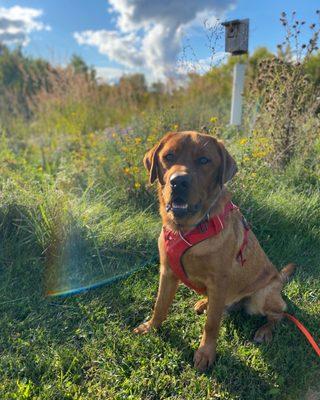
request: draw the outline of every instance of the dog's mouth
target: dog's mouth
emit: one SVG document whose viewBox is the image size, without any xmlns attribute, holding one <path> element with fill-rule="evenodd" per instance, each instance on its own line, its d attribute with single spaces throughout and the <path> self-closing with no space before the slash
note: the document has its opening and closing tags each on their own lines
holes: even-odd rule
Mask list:
<svg viewBox="0 0 320 400">
<path fill-rule="evenodd" d="M 200 202 L 194 205 L 188 204 L 188 202 L 181 197 L 174 197 L 166 206 L 166 211 L 168 212 L 172 212 L 175 218 L 182 218 L 195 214 L 200 208 Z"/>
</svg>

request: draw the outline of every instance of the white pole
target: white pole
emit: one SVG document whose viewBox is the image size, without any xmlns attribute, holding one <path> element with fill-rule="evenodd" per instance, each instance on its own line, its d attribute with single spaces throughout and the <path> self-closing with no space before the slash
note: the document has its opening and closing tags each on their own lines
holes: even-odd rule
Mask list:
<svg viewBox="0 0 320 400">
<path fill-rule="evenodd" d="M 245 68 L 245 64 L 241 63 L 236 63 L 234 67 L 232 98 L 231 110 L 230 125 L 234 125 L 239 126 L 241 125 L 242 109 L 242 99 L 244 87 Z"/>
</svg>

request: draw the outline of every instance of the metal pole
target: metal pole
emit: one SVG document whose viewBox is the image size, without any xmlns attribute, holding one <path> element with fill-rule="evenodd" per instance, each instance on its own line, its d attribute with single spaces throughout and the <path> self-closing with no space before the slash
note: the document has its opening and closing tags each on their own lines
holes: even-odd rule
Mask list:
<svg viewBox="0 0 320 400">
<path fill-rule="evenodd" d="M 242 99 L 244 87 L 245 69 L 246 65 L 242 63 L 236 63 L 234 67 L 233 85 L 231 110 L 230 125 L 234 125 L 239 126 L 241 125 L 242 109 Z"/>
</svg>

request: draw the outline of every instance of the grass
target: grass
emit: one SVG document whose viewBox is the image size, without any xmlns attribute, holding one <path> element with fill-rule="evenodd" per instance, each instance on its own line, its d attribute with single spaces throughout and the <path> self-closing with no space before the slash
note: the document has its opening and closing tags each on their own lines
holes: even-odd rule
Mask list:
<svg viewBox="0 0 320 400">
<path fill-rule="evenodd" d="M 180 287 L 168 319 L 159 332 L 140 337 L 132 334 L 132 329 L 150 315 L 157 290 L 158 277 L 156 239 L 160 226 L 154 197 L 144 186 L 145 177 L 142 171 L 132 169 L 140 164 L 144 146 L 151 146 L 143 135 L 141 145 L 130 134 L 128 143 L 110 142 L 104 146 L 103 135 L 95 133 L 90 147 L 80 146 L 76 158 L 69 154 L 69 147 L 61 154 L 61 145 L 49 152 L 44 165 L 40 150 L 34 145 L 23 151 L 7 144 L 2 146 L 2 174 L 0 274 L 0 350 L 0 399 L 212 399 L 304 399 L 310 389 L 319 390 L 319 360 L 298 330 L 288 320 L 280 323 L 271 344 L 258 346 L 252 342 L 254 332 L 263 322 L 263 318 L 253 317 L 237 312 L 225 317 L 218 343 L 218 356 L 214 367 L 205 374 L 199 374 L 192 367 L 193 353 L 197 348 L 206 316 L 196 316 L 192 308 L 198 296 L 184 287 Z M 320 263 L 320 194 L 314 182 L 308 186 L 295 178 L 292 165 L 285 171 L 273 173 L 263 159 L 254 159 L 248 144 L 233 137 L 229 144 L 239 163 L 240 171 L 232 186 L 235 202 L 239 204 L 269 256 L 278 267 L 292 261 L 301 266 L 284 291 L 289 310 L 319 339 L 320 311 L 319 271 Z M 97 279 L 141 267 L 145 268 L 116 284 L 68 298 L 44 297 L 45 289 L 61 287 L 61 266 L 81 284 L 88 278 Z M 140 149 L 132 163 L 126 164 L 130 142 Z M 83 167 L 81 177 L 72 167 L 72 161 Z M 124 168 L 131 168 L 124 181 L 119 181 Z M 116 161 L 117 148 L 122 145 L 122 160 Z M 93 185 L 89 178 L 93 176 L 97 177 Z M 106 153 L 107 161 L 98 157 Z M 59 172 L 66 164 L 64 176 Z"/>
<path fill-rule="evenodd" d="M 98 85 L 86 74 L 75 73 L 69 68 L 37 76 L 37 63 L 5 49 L 3 66 L 21 64 L 21 71 L 31 71 L 40 82 L 48 78 L 49 86 L 28 94 L 4 87 L 0 119 L 0 400 L 105 399 L 175 399 L 286 400 L 315 399 L 319 392 L 319 360 L 300 332 L 288 321 L 281 322 L 270 345 L 256 345 L 252 341 L 255 330 L 263 324 L 263 318 L 247 316 L 239 311 L 224 318 L 218 343 L 218 356 L 213 368 L 203 375 L 192 368 L 193 353 L 197 349 L 206 316 L 196 316 L 192 308 L 199 296 L 182 286 L 179 290 L 168 319 L 159 331 L 143 337 L 133 335 L 131 330 L 150 315 L 157 291 L 158 275 L 157 235 L 161 227 L 154 190 L 147 185 L 147 176 L 142 164 L 143 154 L 167 131 L 203 129 L 225 141 L 237 161 L 239 172 L 230 187 L 234 194 L 234 200 L 241 208 L 270 258 L 279 268 L 289 262 L 296 262 L 300 267 L 283 292 L 290 312 L 303 322 L 319 342 L 320 310 L 319 270 L 320 264 L 320 165 L 319 112 L 315 98 L 319 90 L 315 69 L 309 77 L 304 74 L 307 58 L 300 64 L 290 62 L 290 52 L 269 63 L 272 54 L 261 48 L 249 58 L 245 91 L 244 132 L 225 126 L 229 116 L 232 67 L 236 57 L 201 77 L 193 73 L 187 86 L 166 91 L 160 88 L 148 91 L 141 75 L 127 76 L 117 86 Z M 128 279 L 68 298 L 46 297 L 47 292 L 55 293 L 109 279 L 127 272 L 134 272 Z M 30 72 L 16 77 L 22 88 L 29 88 Z M 12 77 L 9 66 L 4 76 Z M 318 54 L 310 61 L 316 66 Z"/>
</svg>

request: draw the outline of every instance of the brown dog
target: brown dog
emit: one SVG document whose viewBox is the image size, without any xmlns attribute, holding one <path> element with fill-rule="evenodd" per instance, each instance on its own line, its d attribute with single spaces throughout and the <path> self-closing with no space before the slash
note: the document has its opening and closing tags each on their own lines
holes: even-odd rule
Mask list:
<svg viewBox="0 0 320 400">
<path fill-rule="evenodd" d="M 290 264 L 279 273 L 270 261 L 260 246 L 253 232 L 249 231 L 244 253 L 246 261 L 243 266 L 236 257 L 244 238 L 243 218 L 239 210 L 235 209 L 226 216 L 221 232 L 189 248 L 182 257 L 184 272 L 193 285 L 204 288 L 207 297 L 197 302 L 194 308 L 199 314 L 207 309 L 207 318 L 200 345 L 194 356 L 194 364 L 197 369 L 204 370 L 212 364 L 215 358 L 218 333 L 223 310 L 243 300 L 247 311 L 252 314 L 261 314 L 267 317 L 267 323 L 256 332 L 255 337 L 256 342 L 271 341 L 273 325 L 281 318 L 286 305 L 281 296 L 281 290 L 284 282 L 294 269 L 294 265 Z M 151 184 L 158 178 L 158 193 L 163 226 L 184 236 L 202 221 L 208 213 L 212 217 L 221 214 L 231 197 L 223 185 L 237 173 L 236 164 L 221 142 L 210 136 L 191 131 L 183 132 L 169 133 L 146 154 L 144 161 L 146 167 L 150 174 Z M 165 245 L 164 229 L 159 236 L 160 270 L 160 284 L 152 318 L 135 329 L 136 333 L 147 333 L 150 329 L 159 327 L 165 319 L 176 292 L 179 282 L 169 263 Z"/>
</svg>

